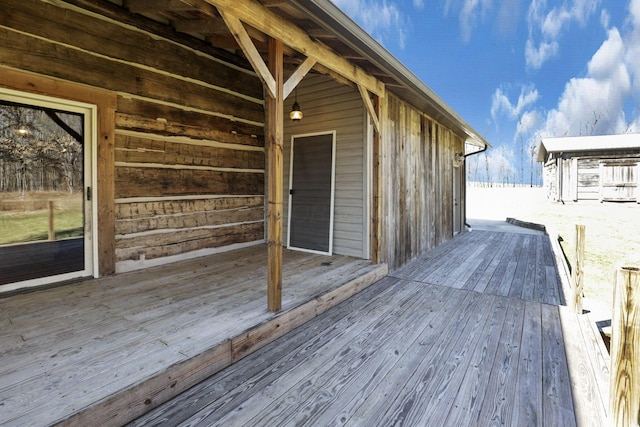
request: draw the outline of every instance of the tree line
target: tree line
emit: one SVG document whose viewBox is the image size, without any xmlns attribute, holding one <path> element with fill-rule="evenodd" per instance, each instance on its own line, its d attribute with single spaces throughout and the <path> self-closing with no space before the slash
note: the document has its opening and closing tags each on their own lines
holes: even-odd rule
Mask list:
<svg viewBox="0 0 640 427">
<path fill-rule="evenodd" d="M 37 191 L 61 191 L 74 193 L 83 191 L 83 116 L 78 114 L 63 112 L 51 109 L 27 106 L 5 102 L 0 103 L 0 191 L 21 193 Z"/>
</svg>

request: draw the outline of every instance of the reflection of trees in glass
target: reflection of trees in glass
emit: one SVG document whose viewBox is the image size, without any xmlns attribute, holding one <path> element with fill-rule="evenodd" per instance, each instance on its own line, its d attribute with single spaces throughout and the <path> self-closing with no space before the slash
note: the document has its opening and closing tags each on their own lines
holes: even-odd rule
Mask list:
<svg viewBox="0 0 640 427">
<path fill-rule="evenodd" d="M 41 108 L 32 108 L 3 102 L 0 106 L 0 192 L 52 191 L 63 191 L 73 193 L 81 191 L 83 187 L 82 176 L 83 152 L 82 140 L 83 126 L 82 115 Z"/>
</svg>

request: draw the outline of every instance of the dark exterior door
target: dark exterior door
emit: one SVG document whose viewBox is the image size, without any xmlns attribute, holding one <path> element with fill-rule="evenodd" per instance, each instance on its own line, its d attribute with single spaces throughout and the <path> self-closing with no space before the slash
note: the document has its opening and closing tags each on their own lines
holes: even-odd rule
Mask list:
<svg viewBox="0 0 640 427">
<path fill-rule="evenodd" d="M 333 214 L 335 133 L 317 135 L 310 135 L 294 137 L 292 141 L 292 153 L 290 181 L 288 242 L 288 246 L 292 248 L 330 254 L 332 253 L 333 222 Z"/>
</svg>

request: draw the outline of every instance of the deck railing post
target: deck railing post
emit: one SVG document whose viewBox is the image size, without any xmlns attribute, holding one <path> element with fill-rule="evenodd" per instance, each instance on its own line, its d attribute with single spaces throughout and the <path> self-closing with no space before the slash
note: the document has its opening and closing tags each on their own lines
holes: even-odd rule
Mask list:
<svg viewBox="0 0 640 427">
<path fill-rule="evenodd" d="M 583 298 L 584 276 L 583 267 L 584 259 L 585 225 L 576 225 L 575 242 L 575 254 L 571 272 L 572 298 L 572 303 L 574 311 L 579 314 L 582 314 L 583 310 Z"/>
<path fill-rule="evenodd" d="M 640 424 L 640 268 L 630 267 L 620 267 L 616 272 L 616 277 L 613 302 L 612 327 L 612 336 L 610 350 L 611 369 L 609 415 L 613 426 L 636 427 Z"/>
</svg>

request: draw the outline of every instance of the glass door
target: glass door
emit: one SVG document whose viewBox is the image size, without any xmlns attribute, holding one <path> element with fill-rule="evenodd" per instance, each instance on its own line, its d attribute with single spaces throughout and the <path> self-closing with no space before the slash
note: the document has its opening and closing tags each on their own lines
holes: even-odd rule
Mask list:
<svg viewBox="0 0 640 427">
<path fill-rule="evenodd" d="M 93 270 L 91 188 L 91 155 L 92 123 L 95 109 L 78 103 L 9 91 L 0 91 L 0 291 L 92 275 Z"/>
</svg>

